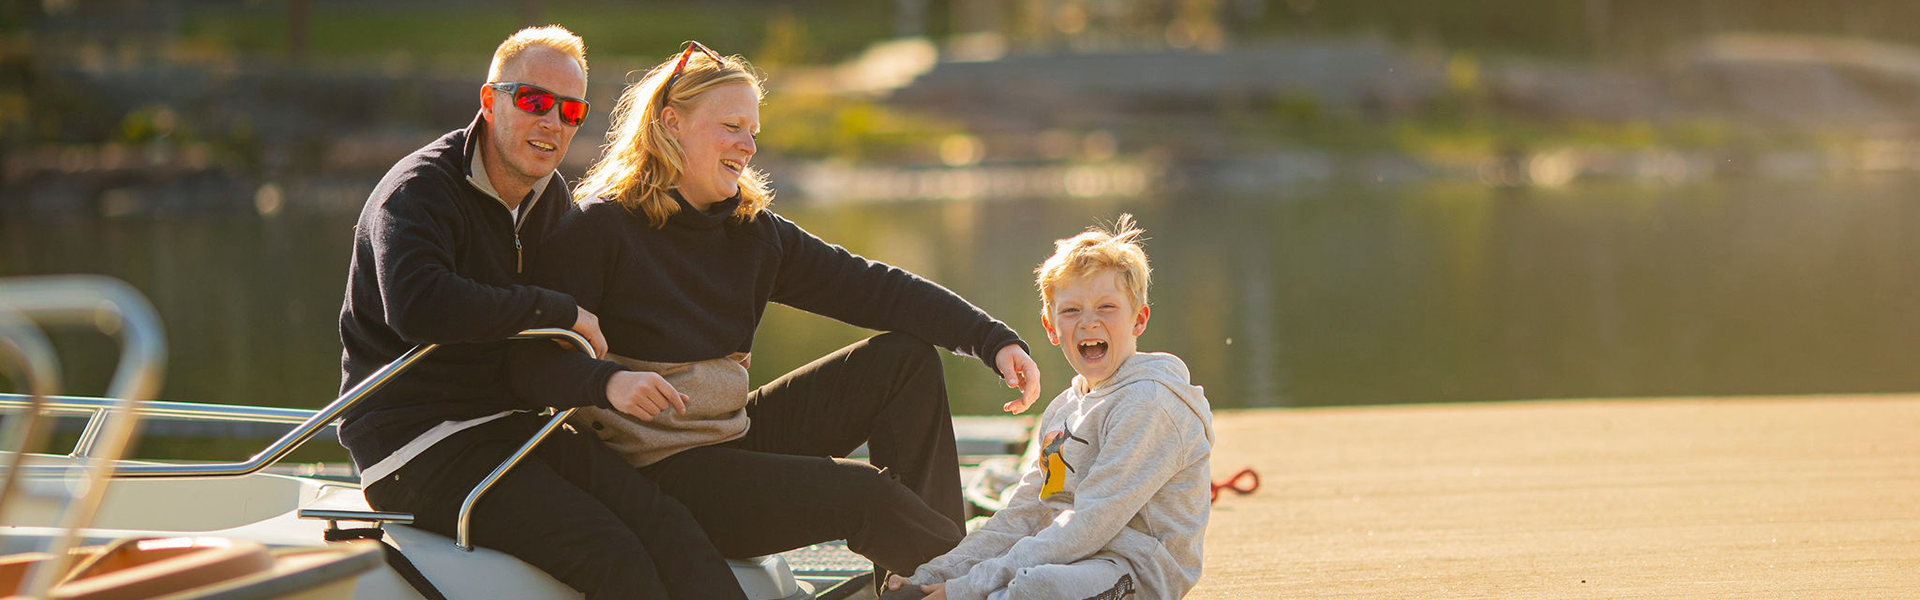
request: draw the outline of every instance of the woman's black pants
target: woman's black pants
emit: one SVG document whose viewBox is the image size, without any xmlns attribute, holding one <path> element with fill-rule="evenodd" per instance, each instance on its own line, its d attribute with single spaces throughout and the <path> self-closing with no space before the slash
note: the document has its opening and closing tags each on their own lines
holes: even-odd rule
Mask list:
<svg viewBox="0 0 1920 600">
<path fill-rule="evenodd" d="M 855 343 L 800 368 L 749 394 L 750 428 L 743 438 L 722 444 L 686 450 L 639 470 L 687 507 L 721 553 L 734 558 L 771 554 L 826 541 L 846 539 L 849 547 L 888 571 L 906 573 L 953 548 L 961 540 L 963 512 L 955 441 L 940 360 L 934 347 L 908 334 L 888 333 Z M 863 443 L 869 446 L 871 464 L 843 459 Z"/>
</svg>

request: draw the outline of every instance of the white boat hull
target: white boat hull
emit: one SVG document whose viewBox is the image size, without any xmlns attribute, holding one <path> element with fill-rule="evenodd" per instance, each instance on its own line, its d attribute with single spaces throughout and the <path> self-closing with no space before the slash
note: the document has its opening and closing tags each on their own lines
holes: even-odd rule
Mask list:
<svg viewBox="0 0 1920 600">
<path fill-rule="evenodd" d="M 258 472 L 239 477 L 119 479 L 109 488 L 91 527 L 81 531 L 82 544 L 101 544 L 128 537 L 211 536 L 258 541 L 271 547 L 309 547 L 324 544 L 325 521 L 298 518 L 295 513 L 302 508 L 371 511 L 357 485 Z M 397 548 L 447 597 L 454 600 L 493 598 L 575 600 L 584 596 L 538 569 L 501 552 L 482 547 L 462 552 L 449 538 L 410 526 L 387 524 L 387 540 Z M 37 550 L 61 531 L 53 526 L 58 504 L 32 501 L 33 497 L 52 496 L 61 479 L 24 480 L 24 498 L 16 498 L 7 512 L 8 525 L 0 526 L 0 550 L 9 553 Z M 814 597 L 812 586 L 795 578 L 783 558 L 777 555 L 729 562 L 748 597 L 757 600 L 799 600 Z M 351 598 L 377 600 L 422 598 L 398 573 L 384 563 L 356 580 Z M 66 457 L 32 456 L 33 462 L 60 462 Z"/>
</svg>

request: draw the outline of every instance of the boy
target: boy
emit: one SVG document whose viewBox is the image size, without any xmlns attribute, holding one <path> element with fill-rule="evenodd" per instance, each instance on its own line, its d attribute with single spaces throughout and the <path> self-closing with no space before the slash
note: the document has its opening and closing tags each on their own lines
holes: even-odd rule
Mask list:
<svg viewBox="0 0 1920 600">
<path fill-rule="evenodd" d="M 921 566 L 910 579 L 893 575 L 882 598 L 951 598 L 959 600 L 1178 598 L 1192 588 L 1201 574 L 1202 539 L 1209 511 L 1210 408 L 1201 388 L 1190 383 L 1188 367 L 1172 354 L 1136 352 L 1137 339 L 1147 328 L 1150 269 L 1130 215 L 1122 215 L 1112 233 L 1095 229 L 1056 243 L 1056 253 L 1037 269 L 1043 321 L 1050 342 L 1059 347 L 1078 376 L 1046 409 L 1036 434 L 1037 459 L 1011 491 L 1012 501 L 952 551 Z"/>
</svg>

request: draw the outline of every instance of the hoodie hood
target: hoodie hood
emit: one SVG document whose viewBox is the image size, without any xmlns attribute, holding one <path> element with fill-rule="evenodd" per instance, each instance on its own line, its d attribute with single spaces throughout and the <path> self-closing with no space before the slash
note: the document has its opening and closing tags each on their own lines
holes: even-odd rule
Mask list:
<svg viewBox="0 0 1920 600">
<path fill-rule="evenodd" d="M 1204 394 L 1203 387 L 1192 384 L 1190 371 L 1183 361 L 1173 354 L 1157 352 L 1137 352 L 1116 370 L 1114 374 L 1092 389 L 1088 390 L 1086 396 L 1091 399 L 1108 395 L 1128 386 L 1137 384 L 1162 386 L 1169 390 L 1185 404 L 1203 424 L 1209 445 L 1214 441 L 1210 405 Z M 1087 389 L 1085 377 L 1076 375 L 1074 383 L 1076 388 Z"/>
</svg>

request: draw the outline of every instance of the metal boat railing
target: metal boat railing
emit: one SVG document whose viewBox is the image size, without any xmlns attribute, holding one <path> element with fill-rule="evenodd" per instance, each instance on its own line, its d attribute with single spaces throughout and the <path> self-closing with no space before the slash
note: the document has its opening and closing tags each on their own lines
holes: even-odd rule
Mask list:
<svg viewBox="0 0 1920 600">
<path fill-rule="evenodd" d="M 569 408 L 556 414 L 538 431 L 512 455 L 480 482 L 469 494 L 463 502 L 458 516 L 457 525 L 456 547 L 461 550 L 471 552 L 473 548 L 469 534 L 471 513 L 480 498 L 509 470 L 524 458 L 535 447 L 568 419 L 578 408 Z"/>
<path fill-rule="evenodd" d="M 9 278 L 0 288 L 0 338 L 4 338 L 2 358 L 19 363 L 29 389 L 28 414 L 8 441 L 19 444 L 6 469 L 4 486 L 10 494 L 16 477 L 33 470 L 23 466 L 26 455 L 41 434 L 42 414 L 32 410 L 43 405 L 44 397 L 58 392 L 58 360 L 38 328 L 53 325 L 85 325 L 121 341 L 120 360 L 107 393 L 116 399 L 110 409 L 99 409 L 76 443 L 76 455 L 91 457 L 84 461 L 84 484 L 64 486 L 68 497 L 58 522 L 62 534 L 54 538 L 45 552 L 52 558 L 34 563 L 14 591 L 25 597 L 43 597 L 64 570 L 83 527 L 90 523 L 102 502 L 117 459 L 130 445 L 138 422 L 137 406 L 157 393 L 165 360 L 164 334 L 154 308 L 129 284 L 109 277 L 80 275 Z M 73 472 L 72 464 L 53 468 L 62 477 Z"/>
<path fill-rule="evenodd" d="M 189 420 L 278 424 L 299 424 L 311 417 L 317 411 L 304 409 L 163 401 L 154 400 L 142 403 L 137 412 L 145 418 L 172 420 Z M 52 416 L 78 416 L 89 417 L 112 406 L 117 400 L 110 398 L 49 395 L 44 397 L 43 409 Z M 0 405 L 9 411 L 25 406 L 28 396 L 23 394 L 0 393 Z"/>
<path fill-rule="evenodd" d="M 39 448 L 46 431 L 47 399 L 57 393 L 61 377 L 56 354 L 40 329 L 25 317 L 10 309 L 0 306 L 0 373 L 14 381 L 22 383 L 28 392 L 16 401 L 25 411 L 23 416 L 10 419 L 4 438 L 0 438 L 0 448 L 16 449 L 4 467 L 4 474 L 0 476 L 0 517 L 4 517 L 5 501 L 11 498 L 20 470 L 28 451 Z"/>
<path fill-rule="evenodd" d="M 289 417 L 304 416 L 297 426 L 253 456 L 243 461 L 181 464 L 121 463 L 116 465 L 112 476 L 128 478 L 159 477 L 228 477 L 252 474 L 277 462 L 319 433 L 346 412 L 439 347 L 435 344 L 426 344 L 410 350 L 375 372 L 321 409 L 309 411 L 177 402 L 150 402 L 134 409 L 137 414 L 150 417 L 165 417 L 204 420 L 230 420 L 264 422 L 283 422 Z M 104 415 L 100 410 L 114 400 L 64 397 L 49 400 L 49 407 L 65 412 L 92 411 L 96 414 L 87 426 L 90 431 Z M 583 336 L 568 329 L 535 329 L 521 332 L 512 339 L 565 339 L 593 355 Z M 30 465 L 22 469 L 31 476 L 62 472 L 62 466 Z M 86 449 L 77 445 L 72 452 L 75 457 L 87 457 Z"/>
<path fill-rule="evenodd" d="M 227 477 L 250 475 L 272 465 L 309 440 L 363 400 L 439 347 L 436 343 L 413 348 L 375 372 L 321 409 L 310 411 L 305 410 L 176 402 L 147 402 L 131 409 L 134 414 L 158 418 L 279 423 L 296 423 L 295 427 L 254 456 L 242 461 L 203 463 L 115 463 L 111 477 L 146 478 Z M 480 498 L 501 478 L 578 409 L 554 411 L 546 424 L 513 454 L 485 478 L 467 496 L 459 513 L 455 546 L 470 551 L 469 524 L 472 510 Z M 44 399 L 43 407 L 58 414 L 93 414 L 86 429 L 93 431 L 114 399 L 54 397 Z M 564 329 L 533 329 L 520 332 L 511 339 L 557 339 L 567 341 L 590 357 L 598 357 L 583 335 Z M 66 468 L 55 465 L 26 465 L 17 470 L 28 475 L 64 474 Z M 0 408 L 28 407 L 32 399 L 18 394 L 0 394 Z M 75 445 L 73 457 L 86 457 L 92 445 Z"/>
</svg>

